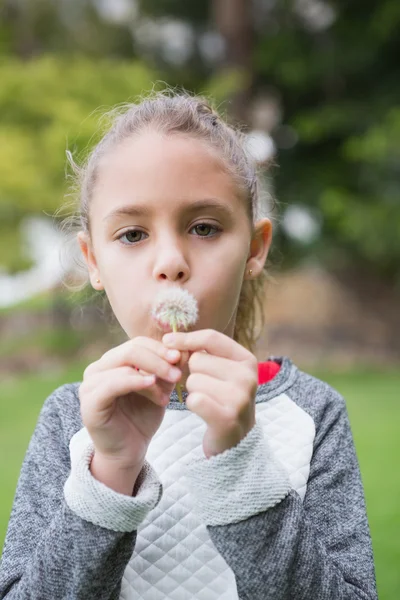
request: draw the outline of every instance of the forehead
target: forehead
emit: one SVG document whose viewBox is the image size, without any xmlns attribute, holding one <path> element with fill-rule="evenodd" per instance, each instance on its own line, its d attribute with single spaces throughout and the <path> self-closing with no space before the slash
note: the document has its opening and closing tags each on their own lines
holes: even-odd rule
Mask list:
<svg viewBox="0 0 400 600">
<path fill-rule="evenodd" d="M 230 205 L 233 209 L 245 206 L 243 194 L 218 151 L 206 143 L 193 137 L 175 134 L 167 135 L 150 130 L 127 139 L 111 149 L 99 162 L 95 187 L 92 194 L 92 203 L 95 208 L 92 217 L 103 219 L 106 214 L 120 205 L 140 203 L 161 203 L 165 207 L 183 198 L 188 202 L 205 198 L 215 198 Z"/>
</svg>

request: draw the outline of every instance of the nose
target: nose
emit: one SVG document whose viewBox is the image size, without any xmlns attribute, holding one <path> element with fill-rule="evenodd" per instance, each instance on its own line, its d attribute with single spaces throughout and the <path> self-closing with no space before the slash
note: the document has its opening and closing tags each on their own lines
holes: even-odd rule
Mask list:
<svg viewBox="0 0 400 600">
<path fill-rule="evenodd" d="M 156 279 L 163 279 L 175 282 L 176 281 L 183 282 L 187 280 L 189 276 L 189 267 L 182 250 L 176 240 L 169 238 L 162 243 L 158 244 L 155 249 L 156 255 L 153 271 L 153 277 Z"/>
</svg>

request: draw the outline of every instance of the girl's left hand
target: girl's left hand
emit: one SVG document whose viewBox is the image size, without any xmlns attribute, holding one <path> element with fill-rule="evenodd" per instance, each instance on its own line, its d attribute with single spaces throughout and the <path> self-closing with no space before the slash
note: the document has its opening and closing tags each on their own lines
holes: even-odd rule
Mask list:
<svg viewBox="0 0 400 600">
<path fill-rule="evenodd" d="M 203 441 L 203 449 L 206 457 L 209 458 L 237 445 L 250 431 L 255 424 L 255 398 L 258 385 L 258 362 L 255 356 L 241 345 L 223 333 L 210 329 L 165 334 L 162 341 L 167 347 L 192 353 L 188 362 L 190 374 L 186 382 L 186 388 L 189 393 L 186 402 L 188 408 L 202 418 L 208 426 Z"/>
</svg>

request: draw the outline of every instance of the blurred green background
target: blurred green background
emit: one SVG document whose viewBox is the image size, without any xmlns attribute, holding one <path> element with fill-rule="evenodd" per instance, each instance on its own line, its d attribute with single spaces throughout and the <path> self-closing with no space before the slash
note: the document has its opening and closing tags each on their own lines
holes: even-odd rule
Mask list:
<svg viewBox="0 0 400 600">
<path fill-rule="evenodd" d="M 288 354 L 299 366 L 336 387 L 346 398 L 364 483 L 375 556 L 380 600 L 398 599 L 400 592 L 400 480 L 397 469 L 400 371 L 400 80 L 398 71 L 400 11 L 399 0 L 271 0 L 212 0 L 191 3 L 180 0 L 0 0 L 0 540 L 3 544 L 21 462 L 45 397 L 61 383 L 81 380 L 86 365 L 125 337 L 105 311 L 103 298 L 86 289 L 71 294 L 64 283 L 80 281 L 76 244 L 71 246 L 60 227 L 74 198 L 66 154 L 68 149 L 79 163 L 102 133 L 101 115 L 115 104 L 133 100 L 149 89 L 161 89 L 167 84 L 210 96 L 230 121 L 241 126 L 259 163 L 262 194 L 275 229 L 269 264 L 277 282 L 265 292 L 266 327 L 258 343 L 257 357 Z"/>
</svg>

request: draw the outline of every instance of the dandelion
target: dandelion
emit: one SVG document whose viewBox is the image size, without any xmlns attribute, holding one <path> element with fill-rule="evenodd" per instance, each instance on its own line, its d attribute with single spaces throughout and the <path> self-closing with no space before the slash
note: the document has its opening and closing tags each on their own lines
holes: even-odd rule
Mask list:
<svg viewBox="0 0 400 600">
<path fill-rule="evenodd" d="M 158 294 L 153 304 L 151 312 L 152 316 L 160 328 L 164 331 L 170 329 L 175 332 L 182 328 L 186 329 L 197 322 L 198 316 L 198 311 L 197 300 L 188 291 L 178 287 L 163 290 Z M 182 402 L 182 392 L 181 385 L 177 383 L 176 388 L 178 396 L 180 402 Z"/>
</svg>

